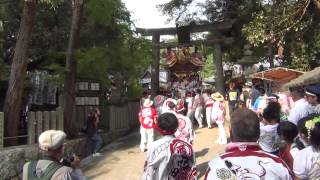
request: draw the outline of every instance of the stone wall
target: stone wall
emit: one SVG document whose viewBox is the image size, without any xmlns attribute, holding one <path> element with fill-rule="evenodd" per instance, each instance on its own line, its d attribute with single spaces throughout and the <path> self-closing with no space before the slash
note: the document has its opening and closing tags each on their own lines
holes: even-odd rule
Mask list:
<svg viewBox="0 0 320 180">
<path fill-rule="evenodd" d="M 27 145 L 23 146 L 18 146 L 4 149 L 0 151 L 0 180 L 5 180 L 9 179 L 18 180 L 22 173 L 24 163 L 30 160 L 37 159 L 39 156 L 37 145 Z M 65 155 L 75 153 L 81 157 L 84 157 L 86 152 L 86 138 L 78 138 L 80 139 L 71 140 L 67 141 L 67 144 L 65 150 Z M 129 133 L 129 129 L 123 129 L 115 131 L 106 133 L 101 133 L 105 145 L 116 139 L 124 136 Z"/>
</svg>

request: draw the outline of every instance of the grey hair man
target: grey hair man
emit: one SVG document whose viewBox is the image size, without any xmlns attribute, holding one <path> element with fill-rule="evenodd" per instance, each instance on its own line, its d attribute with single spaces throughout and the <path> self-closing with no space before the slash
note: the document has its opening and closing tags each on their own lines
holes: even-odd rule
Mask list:
<svg viewBox="0 0 320 180">
<path fill-rule="evenodd" d="M 64 143 L 66 135 L 63 131 L 55 130 L 48 130 L 44 132 L 39 136 L 39 147 L 42 157 L 38 160 L 31 161 L 26 163 L 23 168 L 23 180 L 36 179 L 40 179 L 53 180 L 57 179 L 62 180 L 80 180 L 85 179 L 80 169 L 78 169 L 80 166 L 80 159 L 76 156 L 71 157 L 69 166 L 64 165 L 59 161 L 63 158 L 64 152 Z"/>
<path fill-rule="evenodd" d="M 292 180 L 293 176 L 287 165 L 277 156 L 264 152 L 257 143 L 260 133 L 259 120 L 256 114 L 252 111 L 246 108 L 242 108 L 234 111 L 231 116 L 231 142 L 227 145 L 225 154 L 219 155 L 209 162 L 209 166 L 205 175 L 205 180 L 228 179 L 256 179 L 254 180 L 262 179 L 285 180 Z"/>
<path fill-rule="evenodd" d="M 304 97 L 305 93 L 303 88 L 301 87 L 296 87 L 294 88 L 290 88 L 290 92 L 293 102 L 294 100 L 294 105 L 290 111 L 288 118 L 288 120 L 296 125 L 297 125 L 298 121 L 304 117 L 309 116 L 307 115 L 315 113 L 314 109 L 308 102 Z"/>
</svg>

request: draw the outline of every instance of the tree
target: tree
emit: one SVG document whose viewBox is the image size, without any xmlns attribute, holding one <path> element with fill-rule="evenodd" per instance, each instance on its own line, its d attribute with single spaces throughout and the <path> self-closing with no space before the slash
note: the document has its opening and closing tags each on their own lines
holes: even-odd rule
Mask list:
<svg viewBox="0 0 320 180">
<path fill-rule="evenodd" d="M 149 65 L 150 59 L 150 43 L 146 40 L 140 38 L 136 38 L 131 28 L 130 14 L 125 8 L 124 4 L 119 0 L 94 0 L 86 1 L 84 13 L 82 18 L 80 35 L 78 36 L 75 30 L 75 37 L 70 34 L 70 30 L 71 18 L 67 18 L 74 12 L 70 5 L 70 1 L 59 2 L 61 0 L 34 0 L 37 7 L 37 13 L 35 13 L 34 27 L 29 42 L 33 43 L 28 48 L 24 66 L 27 70 L 32 64 L 32 69 L 36 69 L 47 70 L 51 73 L 59 74 L 59 83 L 63 84 L 65 75 L 70 74 L 68 70 L 73 69 L 72 79 L 73 83 L 76 78 L 91 79 L 99 80 L 105 89 L 110 83 L 107 76 L 109 72 L 114 71 L 121 72 L 126 75 L 125 79 L 129 86 L 128 90 L 132 96 L 139 91 L 138 80 L 142 71 Z M 1 3 L 0 13 L 5 15 L 0 21 L 4 18 L 4 30 L 0 40 L 4 39 L 4 50 L 13 49 L 17 37 L 14 33 L 19 30 L 20 14 L 23 4 L 20 0 L 5 1 L 5 7 Z M 0 78 L 7 78 L 4 72 L 8 72 L 7 68 L 13 60 L 11 58 L 4 57 L 6 63 L 0 62 Z M 71 126 L 75 121 L 74 115 L 70 118 L 66 116 L 66 129 L 71 138 L 77 131 Z M 25 71 L 16 69 L 15 73 L 19 71 L 18 75 L 24 74 L 24 77 L 19 87 L 22 93 L 25 83 Z M 73 47 L 73 52 L 66 54 L 68 38 Z M 70 61 L 77 65 L 70 68 L 66 66 L 67 54 Z M 19 115 L 20 110 L 13 111 L 18 119 L 15 125 L 17 127 L 19 123 Z M 74 94 L 68 101 L 74 104 Z M 21 106 L 17 104 L 17 98 L 14 98 L 14 105 Z M 17 55 L 18 51 L 12 51 L 11 55 Z M 11 136 L 18 135 L 16 130 Z M 66 87 L 69 91 L 74 92 L 74 90 Z M 66 83 L 66 86 L 70 85 L 70 83 Z M 70 40 L 71 35 L 74 38 Z M 14 74 L 13 70 L 10 74 Z"/>
<path fill-rule="evenodd" d="M 31 41 L 32 36 L 32 32 L 34 27 L 36 15 L 36 9 L 38 4 L 38 0 L 29 0 L 24 2 L 23 9 L 16 45 L 14 50 L 14 54 L 11 67 L 10 78 L 7 91 L 4 105 L 5 121 L 5 135 L 8 137 L 12 137 L 18 135 L 19 121 L 21 108 L 21 104 L 26 75 L 27 66 L 29 59 L 28 53 Z M 55 3 L 59 0 L 52 1 L 48 0 L 42 0 L 42 2 L 49 3 Z M 8 142 L 8 144 L 14 144 L 15 140 Z"/>
<path fill-rule="evenodd" d="M 73 10 L 71 27 L 70 34 L 66 58 L 66 73 L 64 87 L 65 100 L 64 115 L 64 125 L 65 131 L 69 137 L 76 137 L 78 132 L 77 126 L 75 125 L 76 121 L 75 111 L 76 113 L 75 104 L 75 95 L 76 93 L 75 88 L 76 84 L 77 62 L 74 55 L 74 50 L 78 47 L 78 43 L 80 31 L 83 6 L 84 3 L 83 0 L 73 0 L 72 2 Z"/>
<path fill-rule="evenodd" d="M 271 45 L 274 50 L 278 44 L 285 47 L 285 59 L 288 66 L 294 68 L 302 70 L 306 70 L 310 69 L 312 62 L 310 60 L 319 58 L 319 52 L 317 44 L 319 41 L 319 31 L 320 19 L 319 21 L 320 10 L 317 3 L 320 2 L 316 0 L 292 1 L 281 1 L 273 0 L 268 3 L 263 4 L 262 10 L 254 14 L 255 18 L 243 27 L 242 31 L 248 41 L 255 46 L 264 46 L 269 43 L 269 52 Z"/>
<path fill-rule="evenodd" d="M 12 137 L 17 135 L 19 133 L 17 132 L 19 125 L 19 118 L 21 106 L 21 101 L 24 87 L 24 83 L 26 75 L 26 71 L 28 60 L 28 51 L 30 44 L 31 37 L 34 23 L 35 23 L 35 16 L 36 12 L 37 0 L 32 0 L 28 1 L 25 1 L 22 16 L 15 51 L 11 68 L 10 79 L 7 92 L 4 106 L 5 120 L 5 135 L 8 137 Z"/>
</svg>

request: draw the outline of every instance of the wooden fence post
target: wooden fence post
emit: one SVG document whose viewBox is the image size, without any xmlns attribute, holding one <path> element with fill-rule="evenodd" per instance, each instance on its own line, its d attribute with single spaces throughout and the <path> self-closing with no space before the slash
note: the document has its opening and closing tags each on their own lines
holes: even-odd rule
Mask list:
<svg viewBox="0 0 320 180">
<path fill-rule="evenodd" d="M 110 112 L 109 118 L 110 116 L 110 131 L 114 131 L 115 129 L 115 117 L 114 119 L 115 115 L 115 112 L 116 114 L 114 106 L 112 105 L 109 106 L 110 110 L 109 112 Z"/>
<path fill-rule="evenodd" d="M 43 120 L 44 124 L 44 131 L 51 129 L 50 128 L 50 113 L 48 111 L 44 111 L 43 114 L 44 122 Z"/>
<path fill-rule="evenodd" d="M 57 127 L 57 112 L 55 111 L 51 111 L 50 114 L 50 129 L 55 129 L 56 131 Z"/>
<path fill-rule="evenodd" d="M 37 136 L 39 136 L 43 131 L 43 113 L 41 111 L 37 111 L 39 112 L 36 112 L 36 116 L 37 126 Z"/>
<path fill-rule="evenodd" d="M 58 130 L 62 130 L 63 132 L 64 128 L 64 122 L 63 109 L 60 107 L 57 108 L 58 118 Z"/>
<path fill-rule="evenodd" d="M 128 124 L 130 123 L 129 118 L 129 113 L 130 113 L 129 109 L 129 105 L 128 103 L 125 107 L 125 128 L 128 129 L 129 129 L 130 125 Z"/>
<path fill-rule="evenodd" d="M 3 148 L 4 144 L 4 113 L 2 112 L 0 112 L 0 149 Z"/>
<path fill-rule="evenodd" d="M 36 134 L 35 130 L 37 129 L 35 129 L 36 121 L 36 117 L 35 112 L 30 112 L 28 118 L 28 144 L 34 144 L 35 142 Z"/>
</svg>

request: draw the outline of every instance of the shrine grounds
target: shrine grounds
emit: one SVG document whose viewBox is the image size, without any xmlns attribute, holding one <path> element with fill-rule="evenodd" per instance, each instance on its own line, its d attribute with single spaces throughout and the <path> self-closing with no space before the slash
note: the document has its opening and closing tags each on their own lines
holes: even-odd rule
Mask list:
<svg viewBox="0 0 320 180">
<path fill-rule="evenodd" d="M 85 175 L 88 179 L 101 180 L 111 179 L 114 180 L 137 180 L 141 178 L 142 173 L 145 160 L 146 156 L 146 152 L 144 153 L 140 152 L 139 146 L 140 140 L 140 135 L 138 129 L 125 137 L 121 138 L 106 146 L 102 150 L 102 156 L 98 157 L 88 157 L 82 161 L 82 169 Z M 208 162 L 214 157 L 218 154 L 223 153 L 225 145 L 220 145 L 214 142 L 218 136 L 218 127 L 211 129 L 204 128 L 200 129 L 196 129 L 196 136 L 193 146 L 196 158 L 196 162 L 198 170 L 200 174 L 198 177 L 200 180 L 204 178 L 205 172 L 208 166 Z M 228 127 L 230 126 L 226 123 L 225 125 L 226 132 L 229 132 Z"/>
</svg>

